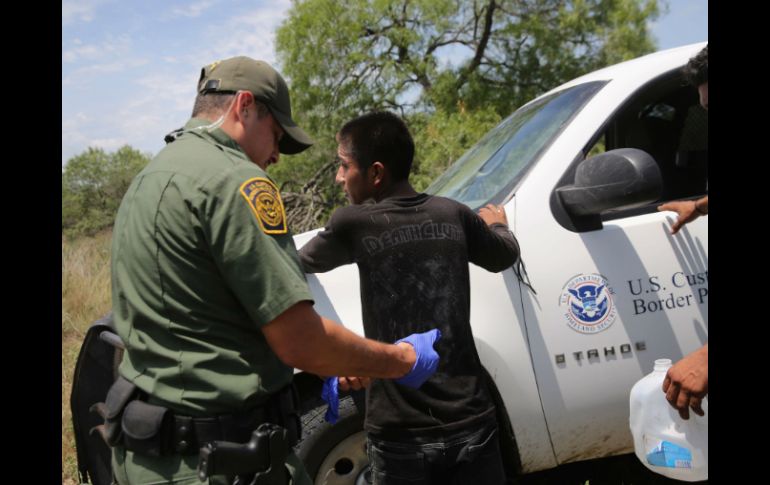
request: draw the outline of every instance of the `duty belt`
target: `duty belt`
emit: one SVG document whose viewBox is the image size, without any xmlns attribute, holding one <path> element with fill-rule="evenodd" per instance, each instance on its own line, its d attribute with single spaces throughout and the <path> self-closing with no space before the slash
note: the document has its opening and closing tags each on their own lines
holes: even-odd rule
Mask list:
<svg viewBox="0 0 770 485">
<path fill-rule="evenodd" d="M 126 379 L 119 377 L 111 388 L 104 403 L 98 403 L 91 407 L 105 419 L 105 423 L 95 427 L 110 447 L 121 443 L 129 451 L 156 456 L 173 454 L 194 455 L 208 442 L 219 441 L 245 443 L 250 440 L 255 429 L 265 422 L 283 426 L 287 432 L 286 436 L 289 446 L 295 445 L 302 431 L 298 413 L 299 405 L 298 393 L 292 383 L 271 396 L 262 406 L 236 413 L 202 417 L 187 416 L 176 413 L 168 408 L 147 402 L 147 396 Z"/>
<path fill-rule="evenodd" d="M 252 410 L 237 414 L 226 414 L 209 417 L 195 417 L 173 414 L 173 426 L 171 430 L 171 440 L 170 447 L 174 452 L 185 455 L 190 454 L 198 454 L 199 450 L 205 443 L 215 441 L 227 441 L 239 443 L 248 442 L 254 430 L 261 424 L 270 421 L 265 408 L 256 408 Z"/>
</svg>

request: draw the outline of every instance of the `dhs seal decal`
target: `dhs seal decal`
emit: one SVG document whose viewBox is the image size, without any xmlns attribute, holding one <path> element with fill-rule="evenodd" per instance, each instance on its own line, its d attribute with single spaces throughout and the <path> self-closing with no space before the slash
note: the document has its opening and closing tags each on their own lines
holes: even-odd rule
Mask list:
<svg viewBox="0 0 770 485">
<path fill-rule="evenodd" d="M 246 200 L 256 217 L 262 230 L 267 234 L 283 234 L 287 233 L 286 217 L 280 194 L 276 186 L 268 179 L 257 177 L 248 180 L 241 185 L 240 192 Z"/>
<path fill-rule="evenodd" d="M 603 276 L 596 274 L 575 276 L 566 283 L 561 292 L 559 303 L 564 309 L 564 314 L 570 328 L 580 333 L 591 334 L 600 332 L 608 328 L 616 320 L 617 312 L 612 297 L 614 291 Z"/>
</svg>

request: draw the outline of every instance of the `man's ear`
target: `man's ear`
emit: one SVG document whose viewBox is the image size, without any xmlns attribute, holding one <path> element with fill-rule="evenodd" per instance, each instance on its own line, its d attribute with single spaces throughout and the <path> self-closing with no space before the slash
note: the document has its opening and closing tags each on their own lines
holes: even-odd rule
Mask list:
<svg viewBox="0 0 770 485">
<path fill-rule="evenodd" d="M 384 165 L 380 161 L 376 161 L 372 163 L 369 171 L 372 183 L 376 187 L 381 185 L 384 181 L 386 169 Z"/>
</svg>

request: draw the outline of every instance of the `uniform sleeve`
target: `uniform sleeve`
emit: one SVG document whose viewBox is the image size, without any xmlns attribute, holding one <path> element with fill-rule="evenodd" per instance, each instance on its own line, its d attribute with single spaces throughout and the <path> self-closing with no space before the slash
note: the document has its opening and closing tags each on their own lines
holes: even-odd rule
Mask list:
<svg viewBox="0 0 770 485">
<path fill-rule="evenodd" d="M 207 189 L 201 213 L 204 220 L 202 225 L 212 256 L 228 286 L 258 326 L 269 323 L 290 307 L 299 302 L 312 299 L 286 219 L 284 207 L 278 189 L 264 173 L 246 167 L 234 169 L 231 173 L 225 174 Z"/>
<path fill-rule="evenodd" d="M 515 264 L 520 255 L 519 244 L 507 225 L 495 223 L 489 226 L 484 222 L 482 218 L 466 207 L 462 207 L 462 213 L 465 224 L 468 243 L 469 261 L 483 268 L 493 272 L 500 272 Z"/>
<path fill-rule="evenodd" d="M 326 227 L 300 249 L 299 254 L 305 273 L 321 273 L 329 271 L 337 267 L 353 262 L 352 250 L 342 223 L 340 223 L 341 217 L 341 210 L 337 210 L 332 216 Z"/>
</svg>

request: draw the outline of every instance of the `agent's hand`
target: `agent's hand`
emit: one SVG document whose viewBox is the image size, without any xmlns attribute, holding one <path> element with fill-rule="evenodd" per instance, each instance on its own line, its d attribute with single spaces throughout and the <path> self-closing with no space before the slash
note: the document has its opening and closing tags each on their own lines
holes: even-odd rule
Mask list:
<svg viewBox="0 0 770 485">
<path fill-rule="evenodd" d="M 503 205 L 498 205 L 488 204 L 479 210 L 478 214 L 487 225 L 491 225 L 495 223 L 500 223 L 508 225 L 507 217 Z"/>
<path fill-rule="evenodd" d="M 325 378 L 321 395 L 322 399 L 328 404 L 328 407 L 324 417 L 326 421 L 335 424 L 339 417 L 339 405 L 338 382 L 338 377 L 336 376 Z"/>
<path fill-rule="evenodd" d="M 681 418 L 685 420 L 689 419 L 689 407 L 699 416 L 703 416 L 704 412 L 701 407 L 702 399 L 708 394 L 708 343 L 700 349 L 686 356 L 674 365 L 668 369 L 662 388 L 670 405 L 678 410 Z"/>
<path fill-rule="evenodd" d="M 339 389 L 343 391 L 358 390 L 364 389 L 369 387 L 371 383 L 371 377 L 349 377 L 339 377 L 338 384 Z"/>
<path fill-rule="evenodd" d="M 676 234 L 685 224 L 694 220 L 701 215 L 696 209 L 696 202 L 692 200 L 686 200 L 684 201 L 675 201 L 666 203 L 657 207 L 657 211 L 669 211 L 676 212 L 678 216 L 677 220 L 672 224 L 671 231 L 672 235 Z"/>
<path fill-rule="evenodd" d="M 413 334 L 397 341 L 396 344 L 407 343 L 413 346 L 416 356 L 415 362 L 409 373 L 402 377 L 395 380 L 396 383 L 417 389 L 428 379 L 434 374 L 438 366 L 439 356 L 433 347 L 434 343 L 441 338 L 441 332 L 437 328 L 426 332 L 418 334 Z"/>
</svg>

